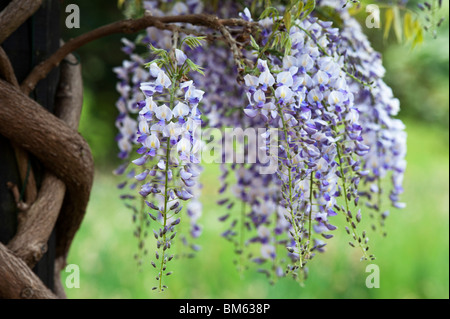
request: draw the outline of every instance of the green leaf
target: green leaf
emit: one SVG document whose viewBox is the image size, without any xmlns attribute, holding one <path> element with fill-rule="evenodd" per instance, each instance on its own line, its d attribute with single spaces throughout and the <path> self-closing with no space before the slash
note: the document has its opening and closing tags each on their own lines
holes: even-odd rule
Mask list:
<svg viewBox="0 0 450 319">
<path fill-rule="evenodd" d="M 147 68 L 149 68 L 151 64 L 155 63 L 160 67 L 162 67 L 165 63 L 166 62 L 162 59 L 155 59 L 143 65 Z"/>
<path fill-rule="evenodd" d="M 299 0 L 291 0 L 289 3 L 289 5 L 285 7 L 285 11 L 290 11 L 296 4 Z"/>
<path fill-rule="evenodd" d="M 322 20 L 328 21 L 332 21 L 333 23 L 333 27 L 338 27 L 336 28 L 342 29 L 344 23 L 340 13 L 334 8 L 329 6 L 320 6 L 316 8 L 315 12 L 315 16 Z"/>
<path fill-rule="evenodd" d="M 181 44 L 185 42 L 191 49 L 194 49 L 202 45 L 201 41 L 203 41 L 207 38 L 204 36 L 196 36 L 198 37 L 190 36 L 185 37 L 181 43 Z"/>
<path fill-rule="evenodd" d="M 415 26 L 416 34 L 412 44 L 412 48 L 416 47 L 416 45 L 421 44 L 423 41 L 424 40 L 423 35 L 423 30 L 419 23 L 416 20 Z"/>
<path fill-rule="evenodd" d="M 256 6 L 259 1 L 253 0 L 251 4 L 249 9 L 251 13 L 255 12 L 255 10 Z"/>
<path fill-rule="evenodd" d="M 393 8 L 394 18 L 394 32 L 396 36 L 398 42 L 401 43 L 402 41 L 403 36 L 402 29 L 402 20 L 398 6 L 394 6 Z"/>
<path fill-rule="evenodd" d="M 256 50 L 257 51 L 261 50 L 260 49 L 260 48 L 256 41 L 253 37 L 254 36 L 250 35 L 250 41 L 252 48 Z"/>
<path fill-rule="evenodd" d="M 412 38 L 413 32 L 413 21 L 412 16 L 408 11 L 404 16 L 404 33 L 406 40 L 408 40 Z"/>
<path fill-rule="evenodd" d="M 292 46 L 292 41 L 290 36 L 288 34 L 287 39 L 285 42 L 284 48 L 285 50 L 284 49 L 284 54 L 285 56 L 290 55 L 291 50 Z"/>
<path fill-rule="evenodd" d="M 302 16 L 301 20 L 303 20 L 307 17 L 308 17 L 311 12 L 315 9 L 316 1 L 314 0 L 307 0 L 307 1 L 302 11 L 303 16 Z"/>
<path fill-rule="evenodd" d="M 169 60 L 169 57 L 167 51 L 163 49 L 159 49 L 155 48 L 151 43 L 149 46 L 151 52 L 156 55 L 160 57 L 162 60 L 167 61 Z"/>
<path fill-rule="evenodd" d="M 270 49 L 266 49 L 268 50 L 266 51 L 272 55 L 274 55 L 281 59 L 285 56 L 285 55 L 277 50 Z"/>
<path fill-rule="evenodd" d="M 281 41 L 281 37 L 283 37 L 279 34 L 276 34 L 272 43 L 270 47 L 272 49 L 278 46 Z"/>
<path fill-rule="evenodd" d="M 286 10 L 284 14 L 284 17 L 283 18 L 286 29 L 287 30 L 289 31 L 291 26 L 291 15 L 290 11 Z"/>
<path fill-rule="evenodd" d="M 187 62 L 187 64 L 191 70 L 195 71 L 203 75 L 205 75 L 203 71 L 203 68 L 197 65 L 191 60 L 188 57 L 185 62 L 186 64 Z"/>
<path fill-rule="evenodd" d="M 354 16 L 358 14 L 362 11 L 363 7 L 362 5 L 356 5 L 354 6 L 350 6 L 352 7 L 348 8 L 348 13 L 352 16 Z"/>
<path fill-rule="evenodd" d="M 274 17 L 278 17 L 279 15 L 279 13 L 277 9 L 273 7 L 269 6 L 271 7 L 267 7 L 262 13 L 259 18 L 259 20 L 261 20 L 271 15 L 274 15 Z"/>
<path fill-rule="evenodd" d="M 389 34 L 392 24 L 394 16 L 394 13 L 392 8 L 390 8 L 386 10 L 385 17 L 385 26 L 383 38 L 386 40 L 388 38 Z"/>
<path fill-rule="evenodd" d="M 302 12 L 303 10 L 304 3 L 301 1 L 300 0 L 296 6 L 295 5 L 296 10 L 294 16 L 294 20 L 297 20 Z"/>
</svg>

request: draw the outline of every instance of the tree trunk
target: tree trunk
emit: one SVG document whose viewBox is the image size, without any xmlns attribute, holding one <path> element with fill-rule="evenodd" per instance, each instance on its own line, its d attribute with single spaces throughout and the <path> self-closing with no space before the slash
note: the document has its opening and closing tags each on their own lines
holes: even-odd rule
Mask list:
<svg viewBox="0 0 450 319">
<path fill-rule="evenodd" d="M 13 67 L 15 75 L 19 83 L 23 81 L 35 65 L 44 60 L 59 48 L 60 31 L 59 24 L 60 9 L 58 0 L 45 0 L 35 14 L 27 20 L 3 42 L 2 47 L 9 58 Z M 18 211 L 14 196 L 7 186 L 7 182 L 17 185 L 22 199 L 24 195 L 25 182 L 29 182 L 30 174 L 26 174 L 25 181 L 22 181 L 17 163 L 17 159 L 13 145 L 4 137 L 0 135 L 0 242 L 7 244 L 16 233 L 18 225 Z M 59 70 L 55 67 L 45 79 L 38 84 L 30 96 L 49 111 L 53 113 L 56 89 L 58 84 Z M 47 252 L 32 269 L 48 288 L 53 289 L 54 285 L 55 241 L 55 233 L 54 230 L 47 244 Z M 28 156 L 27 173 L 32 171 L 36 181 L 37 189 L 41 186 L 43 176 L 43 167 L 33 156 Z M 0 1 L 0 10 L 4 9 L 10 1 Z"/>
</svg>

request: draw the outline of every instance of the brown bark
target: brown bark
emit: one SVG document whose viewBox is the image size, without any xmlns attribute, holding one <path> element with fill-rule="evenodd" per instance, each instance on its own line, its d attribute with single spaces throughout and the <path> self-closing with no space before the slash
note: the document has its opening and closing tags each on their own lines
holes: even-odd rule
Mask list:
<svg viewBox="0 0 450 319">
<path fill-rule="evenodd" d="M 5 81 L 0 80 L 0 133 L 36 156 L 48 170 L 52 172 L 66 183 L 69 190 L 77 190 L 84 193 L 90 188 L 85 185 L 92 183 L 93 160 L 89 147 L 83 138 L 74 130 L 69 127 L 60 119 L 43 108 L 36 102 Z"/>
<path fill-rule="evenodd" d="M 66 297 L 60 281 L 60 272 L 65 267 L 67 254 L 73 239 L 83 220 L 93 178 L 93 165 L 90 171 L 84 172 L 91 175 L 90 182 L 87 195 L 84 204 L 76 203 L 77 197 L 70 193 L 65 197 L 62 208 L 60 212 L 56 226 L 57 244 L 56 248 L 55 275 L 56 292 L 59 297 Z M 83 88 L 81 66 L 73 55 L 68 55 L 65 61 L 68 62 L 61 65 L 60 78 L 58 89 L 56 95 L 56 104 L 55 115 L 64 120 L 69 127 L 75 130 L 78 128 L 83 102 Z M 81 206 L 79 210 L 74 210 L 77 206 Z"/>
<path fill-rule="evenodd" d="M 0 76 L 1 76 L 7 81 L 13 85 L 19 88 L 19 84 L 15 75 L 13 67 L 6 53 L 2 47 L 0 45 Z"/>
<path fill-rule="evenodd" d="M 83 101 L 83 85 L 82 80 L 81 65 L 74 56 L 71 54 L 66 58 L 61 66 L 58 88 L 56 93 L 55 108 L 55 115 L 62 120 L 71 128 L 75 130 L 78 130 Z"/>
<path fill-rule="evenodd" d="M 54 285 L 53 290 L 56 296 L 61 299 L 65 299 L 67 298 L 61 279 L 61 272 L 64 268 L 66 264 L 66 262 L 65 258 L 61 256 L 55 259 L 54 283 Z"/>
<path fill-rule="evenodd" d="M 43 180 L 37 199 L 28 210 L 25 214 L 23 221 L 19 223 L 18 229 L 16 234 L 8 244 L 8 248 L 18 257 L 20 257 L 31 269 L 38 262 L 47 250 L 47 243 L 54 226 L 63 202 L 65 191 L 65 184 L 51 173 L 46 173 Z"/>
<path fill-rule="evenodd" d="M 37 189 L 36 182 L 34 176 L 33 170 L 29 166 L 29 158 L 27 153 L 22 149 L 16 145 L 13 144 L 13 146 L 20 175 L 21 180 L 25 187 L 24 199 L 17 199 L 16 203 L 21 211 L 26 210 L 30 204 L 31 204 L 35 201 L 37 194 Z M 8 57 L 2 47 L 0 45 L 0 75 L 7 81 L 16 87 L 19 87 L 19 84 L 15 75 L 14 70 Z"/>
<path fill-rule="evenodd" d="M 56 233 L 57 239 L 56 256 L 65 258 L 71 243 L 82 221 L 89 197 L 93 179 L 93 160 L 89 147 L 82 137 L 73 129 L 67 126 L 63 121 L 47 111 L 34 101 L 6 82 L 0 80 L 0 133 L 36 156 L 46 167 L 47 171 L 52 173 L 66 185 L 67 192 L 61 212 L 56 225 Z M 69 93 L 58 97 L 66 101 L 71 99 L 80 100 Z M 27 254 L 36 250 L 36 245 L 30 245 Z M 54 214 L 44 211 L 37 215 L 51 214 L 54 219 Z M 71 125 L 75 124 L 78 120 L 74 120 Z M 81 89 L 81 80 L 78 85 Z M 79 91 L 77 96 L 82 96 Z M 47 233 L 49 228 L 46 224 Z M 68 108 L 69 112 L 74 111 Z M 55 211 L 56 206 L 52 206 Z"/>
<path fill-rule="evenodd" d="M 62 206 L 66 188 L 65 183 L 48 171 L 44 177 L 40 191 L 37 199 L 26 213 L 19 225 L 18 230 L 14 238 L 9 242 L 8 247 L 15 255 L 23 260 L 29 268 L 33 267 L 46 251 L 46 244 L 54 227 Z M 70 63 L 63 63 L 60 72 L 60 80 L 55 103 L 55 115 L 62 120 L 71 128 L 76 130 L 78 126 L 82 107 L 82 88 L 81 65 L 75 65 L 76 59 L 71 55 L 66 58 Z M 64 298 L 65 294 L 60 281 L 60 273 L 65 264 L 65 256 L 67 252 L 65 251 L 62 257 L 58 258 L 55 264 L 55 276 L 56 290 L 58 297 Z M 84 213 L 80 213 L 73 216 L 66 216 L 67 222 L 73 228 L 64 235 L 62 241 L 66 243 L 65 247 L 69 245 L 71 240 L 67 235 L 74 235 L 80 223 Z M 66 223 L 60 222 L 64 229 Z M 63 211 L 68 209 L 63 207 Z M 72 220 L 75 216 L 75 222 Z"/>
<path fill-rule="evenodd" d="M 21 299 L 28 299 L 32 298 L 45 299 L 53 299 L 57 297 L 40 281 L 40 280 L 23 261 L 12 254 L 4 245 L 0 243 L 0 298 Z"/>
</svg>

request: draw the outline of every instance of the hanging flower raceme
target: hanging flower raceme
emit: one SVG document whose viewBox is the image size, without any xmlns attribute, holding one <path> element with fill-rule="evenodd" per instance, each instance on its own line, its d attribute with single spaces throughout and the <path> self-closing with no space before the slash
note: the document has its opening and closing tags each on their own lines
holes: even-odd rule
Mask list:
<svg viewBox="0 0 450 319">
<path fill-rule="evenodd" d="M 398 99 L 394 98 L 392 90 L 386 85 L 382 79 L 385 73 L 380 54 L 372 49 L 358 22 L 345 11 L 340 9 L 339 4 L 328 2 L 324 5 L 336 5 L 344 21 L 341 33 L 342 51 L 345 47 L 345 58 L 359 76 L 364 83 L 370 83 L 370 85 L 364 85 L 360 82 L 350 79 L 351 89 L 356 94 L 355 102 L 359 110 L 359 120 L 363 129 L 364 142 L 370 149 L 363 157 L 362 166 L 367 173 L 361 179 L 363 186 L 360 190 L 360 194 L 364 199 L 371 216 L 373 210 L 378 216 L 378 223 L 380 227 L 384 227 L 384 221 L 390 212 L 384 206 L 384 193 L 381 185 L 384 178 L 391 174 L 392 187 L 388 197 L 394 207 L 402 208 L 406 205 L 401 202 L 399 196 L 403 191 L 402 185 L 404 172 L 406 167 L 406 138 L 405 127 L 401 120 L 393 118 L 398 114 L 400 107 Z M 373 229 L 377 227 L 374 222 Z"/>
<path fill-rule="evenodd" d="M 149 72 L 141 72 L 140 82 L 133 81 L 133 90 L 129 88 L 129 71 L 123 67 L 115 70 L 122 81 L 119 88 L 123 86 L 127 88 L 117 103 L 121 112 L 117 121 L 120 132 L 117 140 L 121 151 L 119 157 L 127 159 L 134 148 L 138 156 L 131 161 L 131 165 L 126 163 L 117 169 L 115 173 L 122 174 L 128 169 L 127 178 L 134 180 L 132 189 L 137 189 L 142 204 L 140 208 L 135 204 L 126 203 L 134 212 L 134 219 L 143 219 L 148 225 L 152 219 L 157 250 L 151 264 L 159 271 L 157 277 L 159 284 L 154 289 L 163 290 L 162 277 L 171 274 L 166 271 L 168 262 L 174 257 L 168 253 L 176 237 L 181 242 L 191 247 L 192 251 L 198 250 L 198 246 L 190 243 L 186 235 L 175 230 L 181 219 L 179 213 L 184 212 L 188 217 L 189 231 L 190 237 L 195 238 L 201 234 L 202 228 L 198 223 L 202 206 L 198 199 L 200 185 L 197 180 L 201 171 L 199 156 L 200 146 L 199 131 L 201 124 L 199 105 L 205 93 L 196 87 L 192 81 L 183 80 L 192 69 L 201 70 L 186 55 L 180 48 L 172 48 L 170 52 L 152 47 L 152 53 L 157 55 L 158 59 L 146 63 Z M 135 234 L 140 240 L 140 247 L 144 245 L 142 233 L 146 233 L 143 223 L 139 223 Z M 136 101 L 130 108 L 122 108 L 123 102 L 129 102 L 131 90 Z M 135 194 L 123 196 L 126 200 L 135 200 Z M 147 212 L 147 217 L 142 217 L 143 210 Z M 182 254 L 192 255 L 185 249 Z M 126 183 L 121 183 L 120 188 L 124 187 Z"/>
<path fill-rule="evenodd" d="M 338 218 L 345 219 L 350 246 L 359 248 L 363 259 L 375 259 L 369 250 L 367 233 L 358 226 L 364 216 L 379 212 L 381 226 L 388 212 L 381 208 L 382 179 L 390 174 L 393 187 L 388 197 L 395 208 L 405 206 L 399 200 L 405 167 L 406 137 L 403 124 L 393 117 L 400 111 L 398 102 L 382 79 L 384 72 L 379 54 L 372 49 L 358 24 L 343 7 L 346 2 L 321 0 L 316 3 L 333 8 L 342 18 L 342 25 L 320 20 L 299 1 L 283 16 L 276 8 L 266 8 L 258 21 L 252 17 L 249 9 L 243 8 L 240 13 L 237 7 L 227 3 L 220 7 L 221 16 L 240 16 L 243 22 L 257 25 L 260 31 L 236 46 L 253 49 L 243 50 L 241 63 L 246 66 L 242 83 L 237 81 L 237 70 L 229 48 L 219 40 L 197 45 L 204 37 L 181 36 L 181 42 L 189 45 L 185 48 L 174 45 L 172 31 L 151 28 L 135 43 L 124 40 L 124 52 L 131 57 L 115 70 L 120 81 L 117 88 L 121 96 L 116 104 L 120 114 L 117 119 L 119 156 L 127 161 L 137 151 L 131 165 L 125 164 L 116 171 L 126 175 L 132 193 L 124 195 L 125 200 L 140 200 L 142 206 L 127 204 L 136 212 L 149 209 L 147 221 L 139 215 L 140 224 L 135 233 L 142 244 L 145 233 L 142 223 L 152 221 L 157 250 L 151 263 L 157 270 L 158 289 L 163 290 L 162 277 L 169 274 L 167 264 L 174 256 L 168 253 L 175 238 L 197 250 L 179 230 L 180 213 L 189 216 L 188 228 L 191 237 L 196 238 L 203 232 L 198 220 L 201 215 L 198 183 L 201 141 L 196 132 L 201 125 L 216 128 L 230 127 L 263 129 L 261 150 L 276 163 L 276 170 L 264 173 L 269 163 L 258 158 L 255 162 L 222 164 L 222 169 L 219 204 L 227 211 L 217 218 L 228 226 L 221 235 L 234 244 L 240 269 L 246 269 L 246 258 L 252 261 L 273 281 L 288 274 L 301 281 L 306 278 L 308 262 L 319 252 L 324 252 L 327 243 L 334 235 Z M 195 0 L 187 3 L 177 1 L 166 6 L 168 12 L 162 12 L 154 1 L 143 1 L 144 8 L 156 16 L 209 12 L 210 8 Z M 148 61 L 133 53 L 139 43 L 151 46 L 158 59 Z M 192 31 L 217 39 L 217 33 L 199 26 L 192 26 Z M 245 152 L 255 145 L 244 139 Z M 233 158 L 229 151 L 223 150 L 222 159 Z M 207 66 L 206 77 L 197 65 Z M 204 117 L 198 110 L 201 101 Z"/>
<path fill-rule="evenodd" d="M 358 190 L 359 180 L 367 175 L 362 164 L 371 148 L 363 141 L 362 133 L 363 129 L 359 120 L 360 110 L 354 102 L 354 94 L 349 86 L 351 79 L 346 73 L 342 58 L 337 49 L 338 30 L 331 28 L 331 24 L 312 18 L 297 22 L 289 31 L 292 47 L 289 55 L 285 55 L 281 61 L 269 56 L 269 60 L 257 59 L 255 68 L 243 78 L 248 89 L 247 93 L 248 105 L 244 111 L 247 116 L 254 118 L 259 117 L 270 126 L 279 128 L 280 147 L 278 178 L 281 185 L 283 216 L 289 224 L 287 240 L 271 240 L 286 246 L 288 253 L 295 265 L 286 267 L 288 272 L 304 267 L 307 261 L 313 257 L 315 251 L 322 251 L 325 244 L 323 240 L 333 237 L 332 232 L 337 228 L 332 223 L 333 217 L 341 213 L 348 222 L 347 231 L 352 237 L 351 246 L 360 246 L 364 259 L 375 257 L 366 253 L 368 249 L 365 231 L 360 236 L 356 226 L 361 219 L 361 210 L 352 207 L 358 204 L 360 194 Z M 266 250 L 254 261 L 261 262 L 276 258 L 275 250 L 267 247 L 267 235 L 261 236 L 258 230 L 258 235 L 253 241 L 262 243 L 262 249 Z M 254 225 L 257 230 L 269 224 L 279 230 L 278 217 L 275 223 L 266 222 L 264 226 Z M 283 274 L 278 266 L 272 267 L 276 274 Z M 338 197 L 343 198 L 343 204 L 338 203 Z M 275 253 L 267 255 L 267 248 Z M 271 211 L 281 211 L 280 207 Z"/>
<path fill-rule="evenodd" d="M 134 177 L 143 183 L 139 193 L 145 200 L 146 205 L 150 208 L 149 217 L 160 224 L 160 228 L 154 231 L 157 249 L 152 265 L 159 270 L 157 277 L 160 286 L 153 288 L 163 290 L 162 277 L 171 273 L 166 271 L 167 264 L 172 258 L 168 251 L 176 235 L 175 228 L 180 222 L 179 214 L 182 210 L 184 202 L 193 198 L 200 170 L 198 169 L 200 144 L 197 131 L 201 123 L 198 105 L 203 96 L 204 92 L 196 88 L 192 81 L 179 82 L 189 70 L 185 67 L 186 55 L 179 49 L 174 50 L 174 58 L 170 58 L 167 52 L 154 49 L 155 53 L 159 54 L 161 64 L 170 68 L 169 72 L 162 68 L 155 62 L 148 63 L 152 77 L 151 81 L 140 83 L 140 89 L 146 98 L 139 103 L 140 110 L 138 118 L 139 122 L 137 136 L 137 140 L 141 145 L 137 152 L 141 156 L 132 162 L 141 167 L 141 173 Z M 201 213 L 201 204 L 197 202 L 188 206 L 187 213 L 191 218 L 191 233 L 193 237 L 198 237 L 202 228 L 197 224 L 197 220 Z M 196 250 L 196 245 L 191 247 Z"/>
</svg>

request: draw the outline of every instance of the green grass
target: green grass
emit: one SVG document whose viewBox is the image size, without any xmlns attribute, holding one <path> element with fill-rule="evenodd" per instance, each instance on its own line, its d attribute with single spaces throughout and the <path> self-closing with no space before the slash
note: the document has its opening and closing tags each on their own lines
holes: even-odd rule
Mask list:
<svg viewBox="0 0 450 319">
<path fill-rule="evenodd" d="M 417 122 L 407 121 L 408 141 L 408 162 L 403 199 L 408 205 L 405 210 L 392 210 L 387 222 L 388 237 L 384 238 L 377 234 L 369 231 L 371 239 L 371 250 L 378 258 L 373 262 L 380 267 L 380 288 L 368 289 L 365 285 L 367 262 L 359 262 L 360 251 L 349 246 L 349 239 L 338 216 L 334 217 L 340 228 L 329 242 L 326 253 L 316 256 L 309 264 L 309 277 L 303 288 L 289 278 L 283 278 L 273 286 L 268 283 L 264 276 L 255 272 L 253 266 L 241 276 L 233 264 L 233 247 L 219 235 L 226 227 L 216 220 L 223 212 L 223 208 L 216 206 L 219 170 L 217 165 L 207 165 L 203 175 L 203 196 L 204 210 L 201 222 L 205 228 L 199 243 L 203 247 L 194 259 L 175 259 L 169 266 L 175 273 L 165 281 L 170 288 L 163 293 L 152 292 L 156 275 L 147 258 L 140 272 L 133 257 L 137 249 L 137 243 L 134 237 L 130 211 L 126 209 L 118 198 L 119 192 L 115 187 L 116 179 L 105 172 L 96 174 L 91 200 L 82 226 L 73 243 L 67 262 L 80 266 L 80 288 L 65 289 L 69 298 L 449 298 L 449 172 L 448 133 Z M 149 240 L 148 249 L 153 251 L 153 243 Z"/>
</svg>

